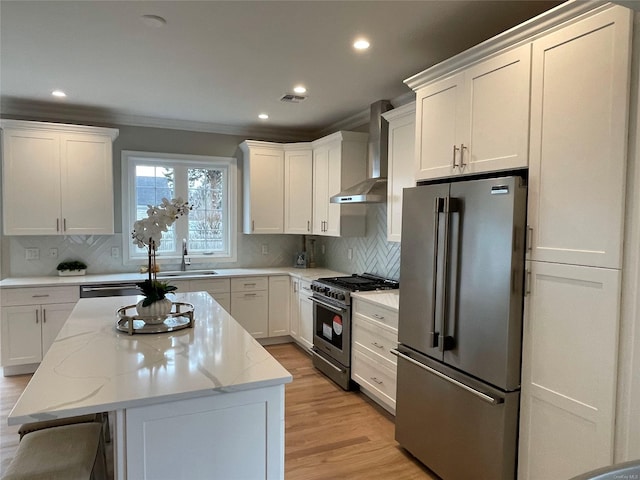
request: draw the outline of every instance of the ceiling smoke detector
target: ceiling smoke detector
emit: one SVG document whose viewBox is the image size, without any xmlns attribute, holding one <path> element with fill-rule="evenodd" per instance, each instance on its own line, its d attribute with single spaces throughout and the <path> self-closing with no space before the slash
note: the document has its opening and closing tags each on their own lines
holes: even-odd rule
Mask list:
<svg viewBox="0 0 640 480">
<path fill-rule="evenodd" d="M 306 100 L 307 97 L 303 95 L 289 94 L 284 94 L 280 99 L 280 101 L 287 103 L 299 103 L 305 100 Z"/>
</svg>

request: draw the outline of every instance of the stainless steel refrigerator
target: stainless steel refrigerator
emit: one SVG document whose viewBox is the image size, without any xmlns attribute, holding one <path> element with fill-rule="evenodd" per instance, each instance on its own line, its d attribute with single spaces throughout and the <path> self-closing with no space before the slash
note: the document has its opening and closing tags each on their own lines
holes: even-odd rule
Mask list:
<svg viewBox="0 0 640 480">
<path fill-rule="evenodd" d="M 527 187 L 525 179 L 518 175 L 419 186 L 404 190 L 402 224 L 396 424 L 396 441 L 445 480 L 474 479 L 515 479 L 516 473 L 517 435 L 519 410 Z"/>
</svg>

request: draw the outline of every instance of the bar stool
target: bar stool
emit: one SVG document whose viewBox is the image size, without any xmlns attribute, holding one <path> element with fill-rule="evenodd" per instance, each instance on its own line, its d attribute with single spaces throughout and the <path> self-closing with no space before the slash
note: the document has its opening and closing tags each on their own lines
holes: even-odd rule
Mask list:
<svg viewBox="0 0 640 480">
<path fill-rule="evenodd" d="M 52 427 L 30 432 L 24 436 L 2 480 L 106 480 L 106 469 L 102 429 L 102 423 L 92 422 Z"/>
<path fill-rule="evenodd" d="M 85 415 L 34 422 L 21 425 L 18 431 L 21 440 L 28 433 L 48 428 L 66 425 L 95 422 L 102 423 L 103 427 L 104 440 L 105 444 L 110 442 L 110 434 L 108 412 L 103 413 L 89 414 Z"/>
</svg>

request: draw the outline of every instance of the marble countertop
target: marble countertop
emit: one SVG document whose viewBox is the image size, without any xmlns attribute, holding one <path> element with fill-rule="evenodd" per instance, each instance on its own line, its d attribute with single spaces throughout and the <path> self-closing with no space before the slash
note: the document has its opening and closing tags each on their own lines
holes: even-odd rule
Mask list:
<svg viewBox="0 0 640 480">
<path fill-rule="evenodd" d="M 141 282 L 147 278 L 147 274 L 137 273 L 113 273 L 111 274 L 93 274 L 81 276 L 71 276 L 67 277 L 51 276 L 23 277 L 10 277 L 0 281 L 0 288 L 32 287 L 78 285 L 100 283 Z M 172 281 L 208 278 L 212 279 L 245 276 L 289 275 L 311 281 L 318 278 L 345 275 L 345 273 L 321 268 L 300 269 L 291 267 L 275 267 L 267 268 L 211 269 L 217 273 L 214 275 L 206 274 L 204 270 L 197 270 L 184 275 L 167 277 Z M 163 278 L 163 272 L 158 272 L 158 278 Z"/>
<path fill-rule="evenodd" d="M 292 376 L 211 297 L 205 292 L 178 294 L 176 300 L 194 304 L 196 326 L 170 333 L 128 335 L 115 329 L 115 312 L 119 307 L 135 303 L 137 296 L 81 299 L 78 303 L 9 416 L 8 425 L 54 418 L 101 412 L 233 391 L 253 389 L 292 382 Z"/>
<path fill-rule="evenodd" d="M 399 308 L 399 303 L 400 289 L 394 290 L 383 290 L 375 291 L 355 292 L 351 294 L 351 296 L 368 302 L 377 304 L 393 310 L 397 312 Z"/>
</svg>

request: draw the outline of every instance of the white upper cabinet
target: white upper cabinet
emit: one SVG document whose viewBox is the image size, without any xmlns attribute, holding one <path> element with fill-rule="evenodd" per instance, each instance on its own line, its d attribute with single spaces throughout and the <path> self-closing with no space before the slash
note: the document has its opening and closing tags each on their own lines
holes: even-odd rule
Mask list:
<svg viewBox="0 0 640 480">
<path fill-rule="evenodd" d="M 330 198 L 344 189 L 352 186 L 366 178 L 366 162 L 368 134 L 364 133 L 340 131 L 313 142 L 313 226 L 312 231 L 313 235 L 336 236 L 364 236 L 366 211 L 365 205 L 337 204 L 330 203 Z"/>
<path fill-rule="evenodd" d="M 306 143 L 298 144 L 284 144 L 284 151 L 284 233 L 299 234 L 311 234 L 313 196 L 313 158 L 311 145 Z"/>
<path fill-rule="evenodd" d="M 416 180 L 422 180 L 527 167 L 528 161 L 529 106 L 531 51 L 529 43 L 472 65 L 450 76 L 427 84 L 414 87 L 416 91 Z"/>
<path fill-rule="evenodd" d="M 626 154 L 630 64 L 631 16 L 628 10 L 618 7 L 588 18 L 536 40 L 533 44 L 531 132 L 529 188 L 530 259 L 541 261 L 614 268 L 621 268 L 625 186 Z"/>
<path fill-rule="evenodd" d="M 244 154 L 243 175 L 243 192 L 244 198 L 243 233 L 264 234 L 273 234 L 284 233 L 284 153 L 282 145 L 247 140 L 240 145 Z"/>
<path fill-rule="evenodd" d="M 118 130 L 92 127 L 34 122 L 3 120 L 3 169 L 4 235 L 68 235 L 113 234 L 114 226 L 112 141 L 118 136 Z"/>
<path fill-rule="evenodd" d="M 383 117 L 389 122 L 388 145 L 388 176 L 387 189 L 388 193 L 387 204 L 387 241 L 401 242 L 402 204 L 403 189 L 416 185 L 414 168 L 415 162 L 415 103 L 411 103 L 384 113 Z"/>
</svg>

